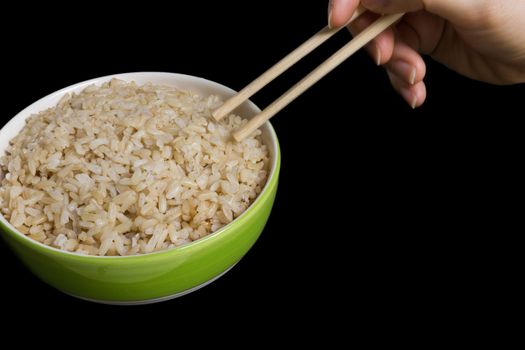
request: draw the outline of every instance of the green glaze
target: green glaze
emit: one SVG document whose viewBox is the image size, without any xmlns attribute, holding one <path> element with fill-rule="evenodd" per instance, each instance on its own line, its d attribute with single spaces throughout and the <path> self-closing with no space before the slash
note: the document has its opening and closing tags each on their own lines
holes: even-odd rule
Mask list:
<svg viewBox="0 0 525 350">
<path fill-rule="evenodd" d="M 221 275 L 242 258 L 255 242 L 261 233 L 268 218 L 276 195 L 280 165 L 280 152 L 277 138 L 273 129 L 269 123 L 263 127 L 263 138 L 270 150 L 272 168 L 267 184 L 255 202 L 238 218 L 220 230 L 186 246 L 151 254 L 122 257 L 108 257 L 82 256 L 58 250 L 34 241 L 20 233 L 0 218 L 0 234 L 25 265 L 41 279 L 59 290 L 82 298 L 111 303 L 135 303 L 157 301 L 189 291 L 206 283 Z M 22 111 L 0 130 L 0 154 L 7 146 L 7 141 L 17 135 L 25 123 L 25 119 L 32 114 L 53 106 L 67 93 L 79 92 L 90 84 L 100 84 L 114 78 L 132 81 L 142 84 L 149 82 L 170 85 L 205 95 L 214 94 L 223 99 L 230 98 L 235 92 L 229 88 L 202 78 L 173 73 L 153 72 L 138 72 L 114 75 L 97 78 L 70 86 L 51 94 L 32 104 Z M 240 114 L 248 118 L 260 112 L 259 108 L 250 101 L 247 101 L 237 109 Z"/>
<path fill-rule="evenodd" d="M 173 295 L 200 285 L 219 275 L 239 261 L 255 242 L 261 233 L 270 214 L 277 190 L 280 165 L 280 151 L 277 145 L 276 162 L 265 189 L 247 211 L 234 221 L 217 232 L 185 246 L 150 254 L 121 257 L 107 257 L 83 256 L 61 251 L 41 244 L 18 233 L 0 222 L 2 236 L 24 264 L 38 277 L 52 286 L 62 291 L 79 297 L 109 302 L 144 301 Z"/>
</svg>

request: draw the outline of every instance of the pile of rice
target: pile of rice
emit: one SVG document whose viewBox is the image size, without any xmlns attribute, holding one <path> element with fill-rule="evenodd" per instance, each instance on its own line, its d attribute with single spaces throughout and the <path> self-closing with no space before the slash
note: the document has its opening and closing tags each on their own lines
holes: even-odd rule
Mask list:
<svg viewBox="0 0 525 350">
<path fill-rule="evenodd" d="M 269 155 L 258 130 L 239 144 L 232 139 L 231 132 L 247 122 L 238 116 L 231 115 L 219 122 L 213 120 L 210 113 L 222 103 L 216 96 L 203 97 L 170 87 L 147 84 L 142 86 L 118 80 L 113 80 L 101 86 L 90 86 L 77 95 L 66 96 L 55 106 L 30 117 L 20 134 L 14 138 L 0 162 L 0 209 L 5 218 L 22 233 L 35 240 L 66 251 L 91 255 L 128 255 L 153 252 L 186 244 L 205 236 L 229 223 L 246 210 L 261 191 L 267 179 Z"/>
</svg>

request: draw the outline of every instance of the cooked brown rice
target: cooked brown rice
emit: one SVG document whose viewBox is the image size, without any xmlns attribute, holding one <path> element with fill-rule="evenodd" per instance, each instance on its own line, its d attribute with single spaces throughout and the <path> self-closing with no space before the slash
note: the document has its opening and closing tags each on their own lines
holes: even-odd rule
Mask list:
<svg viewBox="0 0 525 350">
<path fill-rule="evenodd" d="M 204 97 L 170 87 L 147 84 L 142 86 L 114 79 L 100 86 L 89 86 L 80 93 L 66 96 L 55 106 L 30 117 L 22 131 L 11 142 L 5 155 L 0 158 L 0 207 L 3 215 L 17 229 L 32 239 L 66 251 L 92 255 L 127 255 L 153 252 L 186 244 L 205 236 L 229 223 L 243 212 L 257 196 L 266 182 L 269 156 L 258 131 L 240 143 L 233 142 L 230 133 L 247 121 L 232 115 L 217 123 L 211 117 L 211 111 L 222 103 L 217 96 Z"/>
</svg>

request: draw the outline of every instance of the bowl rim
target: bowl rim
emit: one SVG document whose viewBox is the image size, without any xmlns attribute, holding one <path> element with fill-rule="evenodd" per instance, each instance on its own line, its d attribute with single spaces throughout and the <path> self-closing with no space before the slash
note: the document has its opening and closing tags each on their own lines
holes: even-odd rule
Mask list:
<svg viewBox="0 0 525 350">
<path fill-rule="evenodd" d="M 155 257 L 161 257 L 170 254 L 181 253 L 200 246 L 211 240 L 216 239 L 223 233 L 230 230 L 241 221 L 251 215 L 273 185 L 277 183 L 280 170 L 281 155 L 277 134 L 268 120 L 264 125 L 268 130 L 271 142 L 272 152 L 273 156 L 270 164 L 270 172 L 263 188 L 256 198 L 243 213 L 222 228 L 192 242 L 181 246 L 164 249 L 156 252 L 121 256 L 84 255 L 59 249 L 39 242 L 28 237 L 18 230 L 0 213 L 0 228 L 37 249 L 43 249 L 47 252 L 81 260 L 113 261 L 120 260 L 137 260 Z M 133 77 L 156 76 L 187 79 L 196 81 L 222 89 L 227 93 L 235 95 L 236 91 L 222 84 L 200 77 L 179 73 L 152 71 L 135 72 L 111 74 L 82 81 L 57 90 L 35 101 L 20 111 L 5 124 L 0 130 L 0 137 L 10 124 L 19 119 L 26 119 L 34 113 L 28 114 L 29 110 L 39 103 L 57 96 L 61 96 L 83 86 L 86 87 L 93 84 L 101 84 L 115 78 L 129 81 L 133 81 Z M 258 113 L 261 109 L 248 99 L 247 104 Z M 0 151 L 0 157 L 5 153 L 5 149 Z"/>
</svg>

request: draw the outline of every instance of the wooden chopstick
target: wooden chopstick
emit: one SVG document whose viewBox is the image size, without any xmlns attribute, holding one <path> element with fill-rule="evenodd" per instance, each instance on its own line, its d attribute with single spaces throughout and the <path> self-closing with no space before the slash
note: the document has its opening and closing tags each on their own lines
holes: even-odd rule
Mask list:
<svg viewBox="0 0 525 350">
<path fill-rule="evenodd" d="M 329 39 L 343 27 L 335 28 L 331 29 L 327 26 L 313 36 L 272 67 L 228 100 L 220 107 L 213 112 L 213 117 L 218 121 L 231 112 L 237 107 L 247 100 L 270 82 Z M 347 24 L 353 21 L 366 11 L 363 7 L 359 7 Z"/>
<path fill-rule="evenodd" d="M 254 117 L 246 124 L 232 135 L 239 142 L 256 130 L 272 117 L 300 95 L 365 45 L 390 26 L 400 19 L 405 13 L 385 15 L 378 19 L 370 26 L 356 36 L 347 44 L 324 62 L 308 75 L 290 89 L 260 113 Z"/>
</svg>

